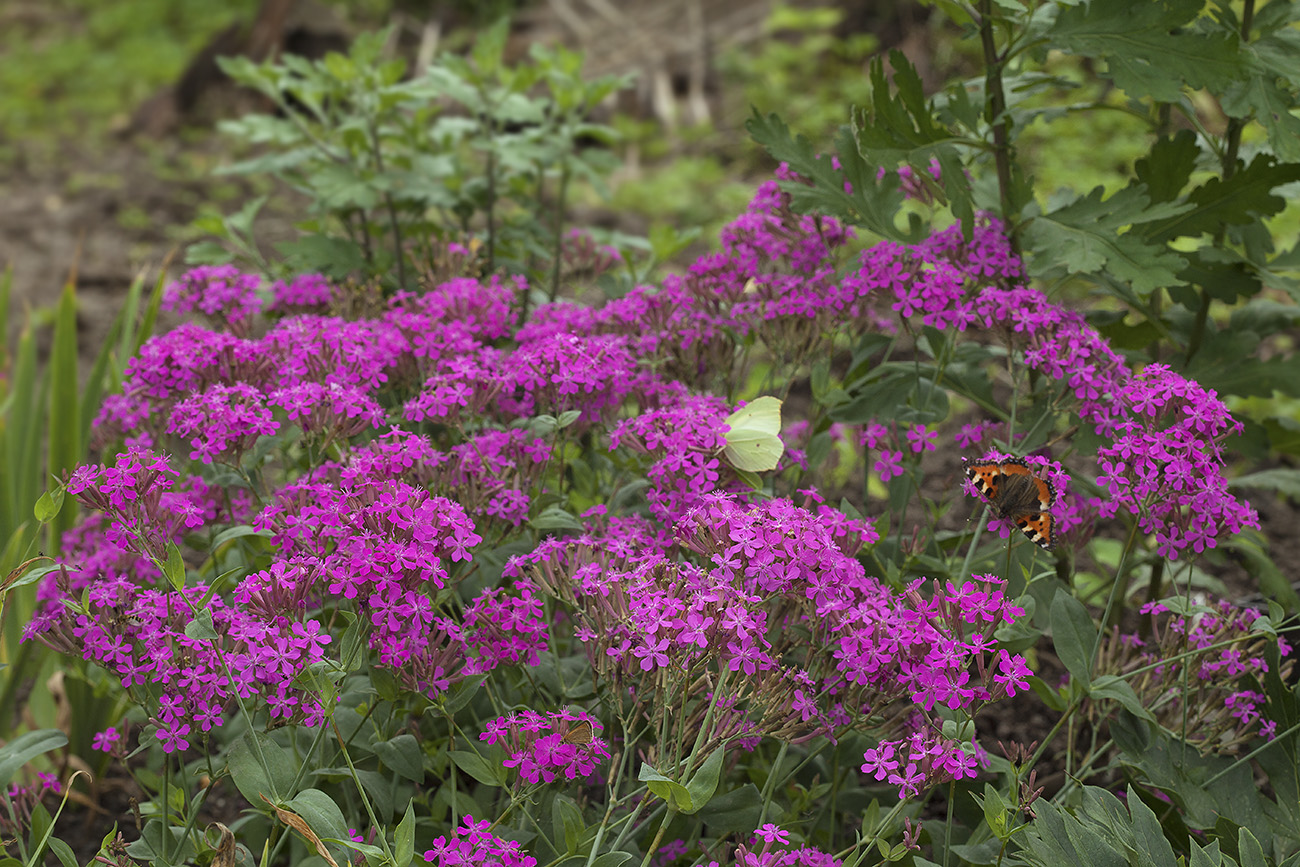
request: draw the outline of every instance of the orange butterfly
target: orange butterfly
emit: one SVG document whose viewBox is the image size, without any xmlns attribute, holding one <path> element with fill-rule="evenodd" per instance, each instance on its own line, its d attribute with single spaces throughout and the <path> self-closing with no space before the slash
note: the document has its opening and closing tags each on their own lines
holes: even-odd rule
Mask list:
<svg viewBox="0 0 1300 867">
<path fill-rule="evenodd" d="M 1026 462 L 1019 458 L 1007 458 L 997 461 L 984 461 L 967 464 L 966 473 L 976 488 L 986 499 L 997 517 L 1013 522 L 1032 541 L 1045 549 L 1050 549 L 1054 543 L 1053 535 L 1054 519 L 1049 510 L 1057 499 L 1057 493 L 1051 482 L 1036 475 Z"/>
</svg>

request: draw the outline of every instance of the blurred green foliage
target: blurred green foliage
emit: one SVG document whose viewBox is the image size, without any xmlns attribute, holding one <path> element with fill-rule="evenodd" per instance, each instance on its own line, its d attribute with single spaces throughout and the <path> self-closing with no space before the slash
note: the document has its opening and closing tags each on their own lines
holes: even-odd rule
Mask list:
<svg viewBox="0 0 1300 867">
<path fill-rule="evenodd" d="M 8 9 L 0 33 L 0 105 L 0 141 L 20 141 L 41 146 L 61 137 L 82 137 L 99 134 L 162 86 L 173 84 L 197 52 L 215 34 L 236 21 L 250 21 L 258 6 L 257 0 L 232 0 L 212 4 L 197 0 L 134 0 L 106 3 L 101 0 L 52 0 Z M 0 158 L 12 158 L 15 154 L 0 152 Z"/>
</svg>

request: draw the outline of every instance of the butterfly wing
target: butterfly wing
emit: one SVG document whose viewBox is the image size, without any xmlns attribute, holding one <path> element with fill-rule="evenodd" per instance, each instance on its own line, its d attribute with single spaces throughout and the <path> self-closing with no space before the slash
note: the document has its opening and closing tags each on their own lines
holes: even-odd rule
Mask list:
<svg viewBox="0 0 1300 867">
<path fill-rule="evenodd" d="M 759 472 L 776 469 L 785 448 L 779 437 L 782 401 L 772 396 L 763 396 L 756 399 L 729 415 L 725 421 L 729 429 L 724 435 L 726 442 L 723 453 L 728 462 L 737 469 L 750 472 Z"/>
<path fill-rule="evenodd" d="M 1014 522 L 1030 540 L 1044 549 L 1049 550 L 1053 547 L 1054 542 L 1053 535 L 1054 519 L 1050 512 L 1042 511 L 1037 513 L 1025 514 L 1017 517 Z"/>
<path fill-rule="evenodd" d="M 1001 465 L 997 462 L 981 462 L 967 465 L 967 475 L 978 492 L 991 502 L 996 502 L 1001 479 Z"/>
<path fill-rule="evenodd" d="M 1040 477 L 1021 459 L 1008 458 L 1001 461 L 988 461 L 967 465 L 967 474 L 976 490 L 989 501 L 996 516 L 1012 522 L 1034 543 L 1049 550 L 1054 543 L 1053 535 L 1054 519 L 1049 510 L 1058 497 L 1051 482 Z"/>
<path fill-rule="evenodd" d="M 592 721 L 585 719 L 570 721 L 562 739 L 562 744 L 583 745 L 591 743 L 594 736 L 594 727 Z"/>
</svg>

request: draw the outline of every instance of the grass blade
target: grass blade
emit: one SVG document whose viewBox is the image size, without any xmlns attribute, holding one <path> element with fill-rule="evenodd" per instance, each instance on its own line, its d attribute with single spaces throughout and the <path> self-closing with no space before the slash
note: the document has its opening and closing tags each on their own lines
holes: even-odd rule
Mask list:
<svg viewBox="0 0 1300 867">
<path fill-rule="evenodd" d="M 80 401 L 78 397 L 76 300 L 75 287 L 70 281 L 65 287 L 57 309 L 50 361 L 50 388 L 49 473 L 62 478 L 79 464 L 83 454 L 81 447 Z M 55 557 L 61 550 L 62 533 L 72 525 L 77 511 L 75 501 L 66 497 L 61 511 L 51 522 L 47 553 Z"/>
</svg>

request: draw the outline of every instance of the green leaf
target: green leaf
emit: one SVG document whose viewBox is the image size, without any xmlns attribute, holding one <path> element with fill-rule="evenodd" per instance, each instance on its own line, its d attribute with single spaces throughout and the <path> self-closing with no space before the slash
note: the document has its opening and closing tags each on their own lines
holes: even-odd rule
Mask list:
<svg viewBox="0 0 1300 867">
<path fill-rule="evenodd" d="M 1135 180 L 1144 186 L 1153 202 L 1167 202 L 1175 200 L 1190 180 L 1200 153 L 1196 135 L 1189 130 L 1181 130 L 1171 138 L 1162 136 L 1153 143 L 1148 155 L 1136 161 L 1134 167 Z"/>
<path fill-rule="evenodd" d="M 410 734 L 401 734 L 389 740 L 372 743 L 371 747 L 379 759 L 391 770 L 403 777 L 416 783 L 420 783 L 424 780 L 423 753 L 416 738 Z"/>
<path fill-rule="evenodd" d="M 1230 31 L 1202 32 L 1190 26 L 1202 7 L 1195 3 L 1131 3 L 1126 0 L 1096 0 L 1062 10 L 1047 35 L 1055 47 L 1066 52 L 1107 61 L 1105 74 L 1131 97 L 1149 97 L 1158 102 L 1176 103 L 1182 99 L 1184 87 L 1219 91 L 1246 76 L 1245 64 L 1238 55 L 1238 41 Z"/>
<path fill-rule="evenodd" d="M 813 182 L 812 187 L 802 183 L 783 183 L 782 189 L 790 194 L 795 210 L 802 213 L 822 212 L 867 228 L 885 238 L 906 243 L 915 243 L 924 235 L 919 217 L 913 214 L 908 231 L 898 228 L 895 221 L 904 200 L 897 173 L 888 172 L 877 178 L 877 167 L 871 165 L 862 157 L 857 143 L 849 132 L 841 132 L 836 141 L 836 151 L 841 164 L 840 170 L 834 169 L 828 158 L 822 158 L 807 138 L 793 135 L 776 114 L 762 116 L 756 112 L 745 125 L 751 135 L 775 160 L 786 163 L 802 178 Z M 845 192 L 845 181 L 850 184 L 850 190 Z"/>
<path fill-rule="evenodd" d="M 64 746 L 69 742 L 64 732 L 50 729 L 43 729 L 25 733 L 0 747 L 0 788 L 6 788 L 17 771 L 34 758 Z"/>
<path fill-rule="evenodd" d="M 194 855 L 194 848 L 183 826 L 169 826 L 160 819 L 148 819 L 139 838 L 128 846 L 126 852 L 132 858 L 156 863 L 183 864 Z M 165 848 L 168 858 L 164 863 L 162 856 Z"/>
<path fill-rule="evenodd" d="M 186 579 L 186 567 L 181 553 L 176 543 L 169 540 L 167 544 L 167 559 L 165 563 L 161 564 L 163 573 L 174 590 L 180 591 L 184 588 Z"/>
<path fill-rule="evenodd" d="M 670 807 L 678 812 L 689 814 L 695 812 L 688 789 L 675 781 L 661 774 L 648 764 L 641 764 L 637 780 L 647 783 L 647 787 L 653 794 L 667 802 Z"/>
<path fill-rule="evenodd" d="M 396 782 L 392 777 L 375 771 L 367 770 L 356 770 L 356 776 L 372 802 L 377 816 L 382 817 L 385 824 L 394 812 L 394 790 Z"/>
<path fill-rule="evenodd" d="M 1293 162 L 1300 159 L 1300 119 L 1293 115 L 1294 99 L 1288 89 L 1279 86 L 1272 74 L 1257 74 L 1223 89 L 1220 96 L 1220 103 L 1224 111 L 1231 116 L 1240 118 L 1253 117 L 1264 127 L 1273 150 L 1282 159 Z"/>
<path fill-rule="evenodd" d="M 64 566 L 57 564 L 49 564 L 29 569 L 21 574 L 18 578 L 14 579 L 8 583 L 7 588 L 11 590 L 15 588 L 26 586 L 36 583 L 50 573 L 59 571 Z"/>
<path fill-rule="evenodd" d="M 1207 388 L 1213 388 L 1221 394 L 1229 394 L 1241 397 L 1255 396 L 1272 397 L 1275 390 L 1291 396 L 1300 396 L 1300 354 L 1263 360 L 1255 356 L 1261 339 L 1254 332 L 1225 330 L 1210 333 L 1203 342 L 1201 350 L 1184 369 L 1184 374 Z"/>
<path fill-rule="evenodd" d="M 585 827 L 581 811 L 573 799 L 563 795 L 557 795 L 552 802 L 552 826 L 553 840 L 558 844 L 563 841 L 564 853 L 578 854 L 582 834 Z"/>
<path fill-rule="evenodd" d="M 911 168 L 916 179 L 942 195 L 962 224 L 964 233 L 969 234 L 973 213 L 970 189 L 955 141 L 960 141 L 957 133 L 936 121 L 940 114 L 926 101 L 921 78 L 903 52 L 895 50 L 889 53 L 890 76 L 886 76 L 883 57 L 877 56 L 870 64 L 871 101 L 869 107 L 854 117 L 853 132 L 859 153 L 867 164 L 891 171 L 904 163 Z M 939 184 L 930 184 L 930 165 L 932 160 L 939 161 L 941 173 Z"/>
<path fill-rule="evenodd" d="M 581 532 L 585 529 L 582 523 L 568 511 L 557 505 L 553 505 L 544 510 L 538 515 L 529 521 L 529 525 L 535 529 L 543 531 L 550 530 L 570 530 L 576 532 Z"/>
<path fill-rule="evenodd" d="M 1138 795 L 1130 784 L 1127 788 L 1127 804 L 1132 820 L 1132 829 L 1137 851 L 1152 864 L 1175 864 L 1176 860 L 1170 843 L 1164 832 L 1156 815 Z"/>
<path fill-rule="evenodd" d="M 449 756 L 459 769 L 479 782 L 489 786 L 498 787 L 504 784 L 502 769 L 498 766 L 489 765 L 486 760 L 474 752 L 457 750 L 448 751 Z"/>
<path fill-rule="evenodd" d="M 453 687 L 443 706 L 444 711 L 449 714 L 453 714 L 467 706 L 479 690 L 488 675 L 478 675 L 466 678 Z"/>
<path fill-rule="evenodd" d="M 355 272 L 365 271 L 367 263 L 361 247 L 354 242 L 344 238 L 335 238 L 319 234 L 310 234 L 296 240 L 277 243 L 274 248 L 285 258 L 285 264 L 295 271 L 314 271 L 336 279 L 341 279 Z"/>
<path fill-rule="evenodd" d="M 186 636 L 192 639 L 202 641 L 215 641 L 220 637 L 214 629 L 212 615 L 209 609 L 205 608 L 198 611 L 193 620 L 185 626 L 184 632 Z"/>
<path fill-rule="evenodd" d="M 1280 493 L 1289 498 L 1300 499 L 1300 469 L 1278 469 L 1264 470 L 1235 478 L 1228 481 L 1229 490 L 1252 489 L 1273 491 Z"/>
<path fill-rule="evenodd" d="M 412 800 L 408 805 L 403 818 L 395 830 L 395 845 L 393 854 L 397 867 L 407 867 L 412 862 L 414 855 L 415 833 L 415 817 Z"/>
<path fill-rule="evenodd" d="M 1240 827 L 1238 831 L 1237 843 L 1238 855 L 1238 862 L 1241 867 L 1268 867 L 1269 862 L 1265 857 L 1260 841 L 1246 827 Z"/>
<path fill-rule="evenodd" d="M 1183 284 L 1178 274 L 1188 263 L 1182 256 L 1160 244 L 1149 243 L 1134 231 L 1120 233 L 1121 229 L 1139 223 L 1169 218 L 1192 208 L 1189 203 L 1168 203 L 1151 205 L 1143 187 L 1130 185 L 1103 201 L 1103 189 L 1099 187 L 1053 211 L 1030 219 L 1025 225 L 1025 237 L 1032 274 L 1047 276 L 1063 272 L 1067 274 L 1091 274 L 1107 271 L 1115 278 L 1129 283 L 1137 294 L 1146 295 L 1158 289 Z"/>
<path fill-rule="evenodd" d="M 684 811 L 689 814 L 697 812 L 711 800 L 718 787 L 725 750 L 720 746 L 714 750 L 686 784 L 686 788 L 690 796 L 692 809 Z"/>
<path fill-rule="evenodd" d="M 318 837 L 339 840 L 348 839 L 348 825 L 339 806 L 324 792 L 315 788 L 303 790 L 283 806 L 303 818 Z"/>
<path fill-rule="evenodd" d="M 1275 188 L 1300 180 L 1300 164 L 1290 163 L 1279 164 L 1271 154 L 1258 154 L 1250 164 L 1239 169 L 1229 178 L 1211 178 L 1188 193 L 1185 201 L 1193 207 L 1165 219 L 1148 221 L 1136 231 L 1145 238 L 1158 242 L 1166 242 L 1178 237 L 1195 237 L 1203 233 L 1215 233 L 1224 226 L 1252 224 L 1281 212 L 1286 207 L 1287 199 L 1272 192 Z"/>
<path fill-rule="evenodd" d="M 626 862 L 634 857 L 631 853 L 620 851 L 615 851 L 603 854 L 597 857 L 592 863 L 591 867 L 619 867 Z"/>
<path fill-rule="evenodd" d="M 1090 666 L 1091 656 L 1097 633 L 1092 621 L 1085 607 L 1064 588 L 1059 588 L 1053 600 L 1050 611 L 1050 617 L 1055 651 L 1072 676 L 1082 684 L 1087 685 L 1091 682 Z"/>
<path fill-rule="evenodd" d="M 1117 702 L 1135 716 L 1150 723 L 1155 723 L 1155 718 L 1151 713 L 1142 703 L 1128 682 L 1114 675 L 1103 675 L 1089 685 L 1088 693 L 1094 700 L 1109 699 Z"/>
<path fill-rule="evenodd" d="M 215 551 L 225 544 L 233 540 L 250 536 L 269 538 L 274 534 L 268 529 L 257 529 L 251 526 L 242 524 L 227 528 L 214 537 L 210 547 Z"/>
<path fill-rule="evenodd" d="M 80 867 L 79 862 L 76 855 L 68 844 L 57 838 L 52 837 L 48 839 L 47 844 L 64 867 Z"/>
<path fill-rule="evenodd" d="M 712 836 L 720 838 L 729 833 L 751 830 L 756 827 L 762 812 L 762 796 L 758 789 L 750 782 L 741 787 L 715 796 L 709 802 L 698 814 L 700 818 L 708 827 Z"/>
<path fill-rule="evenodd" d="M 261 795 L 266 795 L 270 800 L 278 802 L 289 792 L 295 777 L 295 769 L 287 753 L 266 734 L 249 731 L 232 746 L 227 756 L 227 768 L 237 789 L 250 804 L 260 808 L 263 804 Z"/>
<path fill-rule="evenodd" d="M 49 523 L 60 513 L 64 500 L 64 491 L 60 489 L 53 492 L 47 491 L 40 496 L 34 506 L 33 513 L 36 520 L 43 524 Z"/>
</svg>

